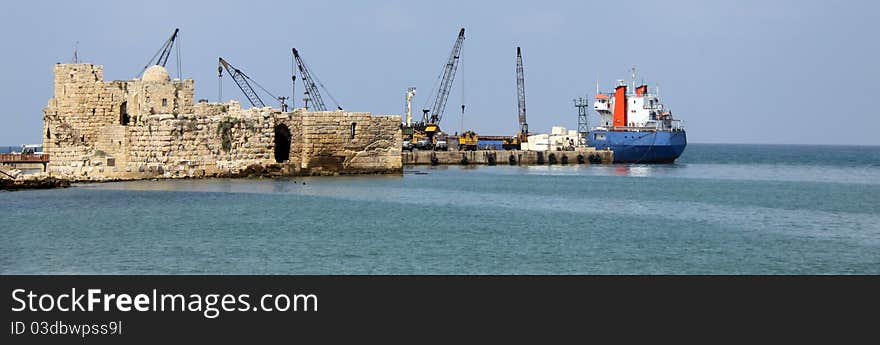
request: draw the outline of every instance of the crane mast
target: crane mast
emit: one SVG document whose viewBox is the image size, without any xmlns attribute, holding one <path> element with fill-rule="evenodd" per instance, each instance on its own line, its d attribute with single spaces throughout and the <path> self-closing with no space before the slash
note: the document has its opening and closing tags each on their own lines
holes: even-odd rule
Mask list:
<svg viewBox="0 0 880 345">
<path fill-rule="evenodd" d="M 462 45 L 465 38 L 465 29 L 461 28 L 457 38 L 442 73 L 440 87 L 430 110 L 424 109 L 423 111 L 427 117 L 428 112 L 430 111 L 430 118 L 424 118 L 429 123 L 434 124 L 438 124 L 442 118 L 443 113 L 446 105 L 449 93 L 453 84 L 454 76 L 459 64 Z"/>
<path fill-rule="evenodd" d="M 526 121 L 526 109 L 525 98 L 524 75 L 521 51 L 520 47 L 517 47 L 516 66 L 517 89 L 518 103 L 518 116 L 520 128 L 520 136 L 528 137 L 528 125 Z"/>
<path fill-rule="evenodd" d="M 319 91 L 318 86 L 320 82 L 313 78 L 311 73 L 295 47 L 292 51 L 297 67 L 300 72 L 305 89 L 305 93 L 308 95 L 307 99 L 312 102 L 312 107 L 317 111 L 327 111 L 327 108 Z M 328 94 L 336 105 L 338 110 L 343 110 L 333 98 Z M 305 105 L 308 109 L 308 104 Z"/>
<path fill-rule="evenodd" d="M 406 116 L 406 126 L 411 128 L 412 124 L 412 99 L 416 93 L 416 87 L 408 87 L 406 93 L 406 104 L 405 108 Z"/>
</svg>

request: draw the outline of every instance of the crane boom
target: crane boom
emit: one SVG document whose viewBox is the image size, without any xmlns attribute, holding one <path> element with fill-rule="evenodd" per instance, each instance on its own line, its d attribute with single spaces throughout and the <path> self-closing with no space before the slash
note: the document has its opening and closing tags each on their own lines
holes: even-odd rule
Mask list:
<svg viewBox="0 0 880 345">
<path fill-rule="evenodd" d="M 434 100 L 430 113 L 429 123 L 438 124 L 442 118 L 443 113 L 446 105 L 449 93 L 453 84 L 454 77 L 460 61 L 460 54 L 464 39 L 465 28 L 461 28 L 457 38 L 442 73 L 440 86 L 437 94 Z"/>
<path fill-rule="evenodd" d="M 234 67 L 221 57 L 219 59 L 218 74 L 222 77 L 222 70 L 224 67 L 254 107 L 265 107 L 265 104 L 252 87 L 249 82 L 250 78 L 245 75 L 242 71 Z"/>
<path fill-rule="evenodd" d="M 518 116 L 520 127 L 520 133 L 523 135 L 528 135 L 528 125 L 526 121 L 526 109 L 525 98 L 524 75 L 521 51 L 520 47 L 517 47 L 516 66 L 517 89 L 518 103 Z"/>
<path fill-rule="evenodd" d="M 171 36 L 168 40 L 163 47 L 162 53 L 157 61 L 157 65 L 165 66 L 171 54 L 172 48 L 179 32 L 179 28 L 176 28 Z"/>
<path fill-rule="evenodd" d="M 326 111 L 327 109 L 319 90 L 318 85 L 324 86 L 320 82 L 313 78 L 310 71 L 301 57 L 296 48 L 292 48 L 292 52 L 298 69 L 300 72 L 303 83 L 305 87 L 305 92 L 312 103 L 313 108 L 317 111 Z M 336 105 L 338 110 L 344 110 L 338 104 L 332 96 L 328 94 Z"/>
<path fill-rule="evenodd" d="M 172 48 L 177 37 L 178 36 L 179 28 L 176 28 L 171 36 L 162 46 L 144 67 L 141 74 L 149 67 L 153 65 L 159 65 L 165 67 L 170 56 L 172 51 Z"/>
</svg>

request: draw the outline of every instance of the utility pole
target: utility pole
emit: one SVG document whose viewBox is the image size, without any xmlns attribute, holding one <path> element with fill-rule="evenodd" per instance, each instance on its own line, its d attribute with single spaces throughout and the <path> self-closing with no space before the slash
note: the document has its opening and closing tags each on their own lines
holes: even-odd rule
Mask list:
<svg viewBox="0 0 880 345">
<path fill-rule="evenodd" d="M 578 110 L 578 128 L 579 146 L 587 146 L 587 138 L 589 130 L 588 119 L 588 109 L 589 105 L 587 97 L 581 97 L 574 100 L 575 106 Z"/>
</svg>

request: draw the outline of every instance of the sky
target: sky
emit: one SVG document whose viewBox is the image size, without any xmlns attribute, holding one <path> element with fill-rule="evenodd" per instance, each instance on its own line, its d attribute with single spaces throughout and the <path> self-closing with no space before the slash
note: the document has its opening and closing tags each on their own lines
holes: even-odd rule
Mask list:
<svg viewBox="0 0 880 345">
<path fill-rule="evenodd" d="M 313 73 L 346 110 L 388 114 L 403 114 L 406 87 L 418 88 L 413 104 L 415 117 L 428 102 L 460 28 L 466 28 L 461 61 L 441 124 L 447 133 L 469 128 L 486 135 L 513 135 L 518 129 L 515 69 L 515 47 L 523 51 L 528 122 L 532 132 L 549 132 L 551 126 L 578 127 L 574 97 L 594 97 L 597 81 L 603 91 L 610 91 L 618 79 L 629 79 L 630 68 L 636 65 L 639 79 L 660 88 L 663 101 L 685 125 L 691 143 L 831 144 L 880 145 L 880 113 L 877 106 L 880 48 L 876 23 L 880 20 L 880 1 L 636 1 L 351 1 L 64 1 L 28 1 L 7 2 L 0 16 L 0 33 L 4 47 L 0 65 L 6 66 L 0 85 L 0 146 L 41 142 L 42 110 L 53 95 L 53 64 L 71 62 L 75 46 L 81 61 L 103 65 L 105 81 L 134 78 L 175 29 L 180 27 L 181 76 L 195 80 L 197 99 L 218 100 L 217 57 L 223 57 L 276 95 L 290 95 L 291 49 L 296 47 Z M 224 100 L 248 101 L 227 75 L 222 82 Z M 172 76 L 178 75 L 174 56 L 167 63 Z M 297 84 L 296 106 L 302 106 L 302 84 Z M 592 125 L 598 116 L 590 110 Z M 467 104 L 462 118 L 460 104 Z"/>
</svg>

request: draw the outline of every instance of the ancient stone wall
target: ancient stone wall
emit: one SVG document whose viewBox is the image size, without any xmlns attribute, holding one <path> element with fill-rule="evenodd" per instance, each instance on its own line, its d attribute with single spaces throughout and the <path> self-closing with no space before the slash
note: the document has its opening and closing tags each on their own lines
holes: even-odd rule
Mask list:
<svg viewBox="0 0 880 345">
<path fill-rule="evenodd" d="M 399 128 L 400 120 L 399 116 L 372 116 L 368 113 L 360 112 L 344 113 L 340 111 L 333 112 L 318 112 L 306 113 L 302 118 L 302 153 L 301 168 L 316 171 L 379 172 L 386 169 L 402 169 L 402 164 L 400 159 L 402 136 Z"/>
<path fill-rule="evenodd" d="M 44 152 L 50 155 L 48 173 L 73 180 L 89 180 L 231 176 L 270 171 L 275 175 L 347 174 L 352 173 L 398 173 L 402 172 L 400 120 L 398 115 L 375 116 L 361 112 L 310 112 L 300 109 L 285 113 L 271 107 L 242 109 L 238 102 L 219 103 L 193 102 L 193 80 L 171 80 L 160 66 L 152 66 L 139 80 L 103 82 L 103 67 L 90 64 L 57 64 L 55 68 L 55 95 L 44 109 Z"/>
</svg>

